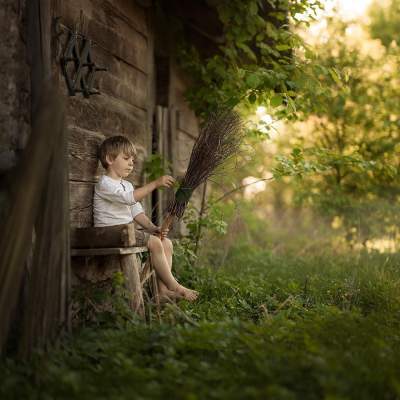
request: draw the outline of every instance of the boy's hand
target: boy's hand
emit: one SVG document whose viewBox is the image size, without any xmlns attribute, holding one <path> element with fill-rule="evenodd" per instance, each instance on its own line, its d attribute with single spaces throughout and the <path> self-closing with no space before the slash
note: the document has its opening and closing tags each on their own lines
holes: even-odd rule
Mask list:
<svg viewBox="0 0 400 400">
<path fill-rule="evenodd" d="M 161 231 L 161 239 L 163 239 L 168 236 L 169 230 L 170 229 L 166 228 L 165 229 Z"/>
<path fill-rule="evenodd" d="M 172 176 L 166 175 L 164 175 L 157 179 L 156 182 L 157 187 L 167 187 L 169 188 L 173 186 L 175 182 L 175 180 Z"/>
<path fill-rule="evenodd" d="M 160 235 L 161 233 L 161 228 L 158 226 L 154 225 L 150 228 L 148 228 L 148 230 L 151 234 L 156 235 Z"/>
<path fill-rule="evenodd" d="M 170 229 L 166 228 L 163 230 L 160 229 L 162 228 L 158 226 L 154 226 L 151 233 L 158 235 L 160 235 L 161 239 L 166 238 L 169 232 L 169 230 Z"/>
</svg>

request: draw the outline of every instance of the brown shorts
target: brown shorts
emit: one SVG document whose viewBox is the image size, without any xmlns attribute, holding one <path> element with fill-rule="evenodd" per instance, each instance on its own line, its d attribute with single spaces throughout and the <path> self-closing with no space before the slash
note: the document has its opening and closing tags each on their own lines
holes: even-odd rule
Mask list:
<svg viewBox="0 0 400 400">
<path fill-rule="evenodd" d="M 148 241 L 150 236 L 151 235 L 143 230 L 141 230 L 135 229 L 135 232 L 136 246 L 143 247 L 147 246 Z"/>
</svg>

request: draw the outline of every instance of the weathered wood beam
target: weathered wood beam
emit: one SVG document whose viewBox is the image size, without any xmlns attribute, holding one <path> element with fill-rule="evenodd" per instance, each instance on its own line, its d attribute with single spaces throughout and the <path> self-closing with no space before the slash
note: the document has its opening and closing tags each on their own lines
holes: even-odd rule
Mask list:
<svg viewBox="0 0 400 400">
<path fill-rule="evenodd" d="M 91 248 L 130 247 L 135 246 L 136 242 L 135 235 L 135 223 L 125 224 L 112 226 L 100 227 L 96 227 L 76 228 L 71 231 L 71 244 L 72 248 Z"/>
</svg>

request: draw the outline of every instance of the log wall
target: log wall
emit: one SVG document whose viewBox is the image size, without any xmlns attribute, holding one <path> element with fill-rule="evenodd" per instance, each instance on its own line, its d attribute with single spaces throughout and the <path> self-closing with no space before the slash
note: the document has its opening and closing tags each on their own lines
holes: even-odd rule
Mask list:
<svg viewBox="0 0 400 400">
<path fill-rule="evenodd" d="M 21 151 L 25 146 L 30 133 L 30 72 L 27 55 L 26 38 L 26 1 L 2 0 L 0 8 L 0 90 L 0 173 L 4 172 L 16 165 Z"/>
<path fill-rule="evenodd" d="M 100 143 L 107 137 L 120 134 L 129 137 L 137 147 L 139 158 L 136 173 L 129 178 L 135 185 L 142 184 L 141 179 L 142 162 L 151 152 L 152 117 L 154 108 L 153 83 L 153 41 L 151 24 L 147 9 L 130 0 L 70 0 L 60 2 L 59 9 L 62 36 L 59 41 L 59 51 L 63 48 L 67 39 L 67 29 L 73 29 L 76 25 L 79 31 L 95 42 L 92 54 L 94 62 L 109 69 L 105 72 L 96 72 L 95 87 L 102 93 L 86 99 L 79 93 L 74 96 L 69 96 L 64 78 L 60 75 L 60 86 L 67 99 L 67 126 L 69 133 L 70 201 L 70 209 L 71 227 L 84 227 L 92 225 L 92 200 L 94 184 L 104 171 L 97 159 L 97 150 Z"/>
</svg>

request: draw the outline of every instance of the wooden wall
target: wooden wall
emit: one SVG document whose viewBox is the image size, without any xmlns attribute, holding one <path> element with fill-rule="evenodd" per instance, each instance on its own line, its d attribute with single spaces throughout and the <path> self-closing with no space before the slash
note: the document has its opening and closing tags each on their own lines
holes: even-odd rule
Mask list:
<svg viewBox="0 0 400 400">
<path fill-rule="evenodd" d="M 17 165 L 19 155 L 24 148 L 30 133 L 30 73 L 26 43 L 27 30 L 26 23 L 26 1 L 2 0 L 0 7 L 0 129 L 0 174 Z"/>
<path fill-rule="evenodd" d="M 137 173 L 129 179 L 135 184 L 140 184 L 141 163 L 151 150 L 151 129 L 154 106 L 153 85 L 153 42 L 151 21 L 148 15 L 148 9 L 140 6 L 131 0 L 71 0 L 60 2 L 59 11 L 63 32 L 66 28 L 73 29 L 78 22 L 78 31 L 83 31 L 96 44 L 92 52 L 95 63 L 108 68 L 107 72 L 98 72 L 95 85 L 102 93 L 86 99 L 80 94 L 72 97 L 68 95 L 64 78 L 60 75 L 60 86 L 67 99 L 67 126 L 69 131 L 70 191 L 71 227 L 82 227 L 92 225 L 92 202 L 93 188 L 98 176 L 104 172 L 97 160 L 97 147 L 106 137 L 121 134 L 130 138 L 138 148 L 139 160 Z M 66 33 L 60 39 L 60 49 L 64 45 L 67 38 Z"/>
</svg>

